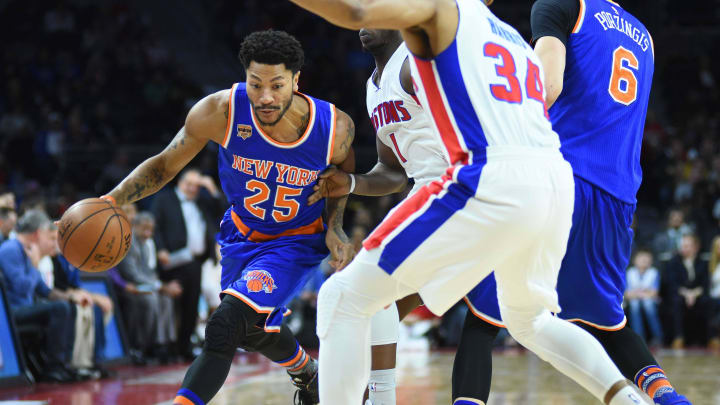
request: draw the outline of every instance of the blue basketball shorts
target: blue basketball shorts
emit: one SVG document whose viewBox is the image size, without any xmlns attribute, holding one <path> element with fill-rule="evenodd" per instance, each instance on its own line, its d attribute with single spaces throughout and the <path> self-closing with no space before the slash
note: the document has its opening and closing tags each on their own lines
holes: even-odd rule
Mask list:
<svg viewBox="0 0 720 405">
<path fill-rule="evenodd" d="M 286 306 L 291 299 L 301 290 L 314 270 L 329 253 L 325 243 L 325 233 L 279 237 L 270 241 L 253 242 L 246 239 L 233 222 L 228 211 L 222 222 L 218 238 L 221 248 L 221 258 L 222 273 L 221 280 L 222 294 L 229 294 L 239 299 L 259 313 L 267 314 L 265 332 L 279 332 L 283 317 L 290 313 Z"/>
<path fill-rule="evenodd" d="M 559 272 L 557 288 L 561 310 L 558 316 L 569 321 L 585 323 L 602 330 L 619 330 L 625 326 L 626 321 L 622 306 L 624 290 L 626 285 L 625 272 L 630 260 L 633 236 L 631 225 L 636 206 L 619 200 L 601 189 L 576 176 L 575 181 L 575 199 L 572 225 L 566 253 Z M 499 326 L 503 326 L 497 301 L 494 275 L 490 274 L 464 298 L 472 313 L 490 323 Z"/>
</svg>

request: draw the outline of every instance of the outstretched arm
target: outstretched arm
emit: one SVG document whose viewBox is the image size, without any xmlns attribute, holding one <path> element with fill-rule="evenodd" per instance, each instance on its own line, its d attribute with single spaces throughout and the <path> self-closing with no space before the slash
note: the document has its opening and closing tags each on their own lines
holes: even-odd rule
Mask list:
<svg viewBox="0 0 720 405">
<path fill-rule="evenodd" d="M 419 25 L 431 19 L 435 14 L 437 0 L 406 0 L 402 1 L 392 0 L 290 0 L 294 3 L 324 18 L 334 24 L 348 29 L 357 30 L 364 27 L 369 28 L 402 29 Z"/>
<path fill-rule="evenodd" d="M 326 209 L 328 229 L 326 237 L 326 243 L 331 253 L 331 259 L 330 264 L 337 270 L 344 268 L 352 259 L 354 255 L 353 247 L 343 229 L 343 223 L 344 213 L 347 201 L 347 195 L 327 199 Z M 351 118 L 338 108 L 336 116 L 336 138 L 332 153 L 331 163 L 339 167 L 342 171 L 352 173 L 355 168 L 355 160 L 352 145 L 355 134 L 355 127 Z"/>
<path fill-rule="evenodd" d="M 212 140 L 220 143 L 225 131 L 227 110 L 223 110 L 223 103 L 227 109 L 227 101 L 228 89 L 206 97 L 199 101 L 188 114 L 185 124 L 166 148 L 160 153 L 146 160 L 137 167 L 117 186 L 108 194 L 118 205 L 122 205 L 134 202 L 157 192 L 174 177 L 205 147 L 208 141 Z"/>
<path fill-rule="evenodd" d="M 314 187 L 315 193 L 309 197 L 308 202 L 312 204 L 326 197 L 337 197 L 352 193 L 357 195 L 370 196 L 380 196 L 402 191 L 406 187 L 408 178 L 404 169 L 398 160 L 393 150 L 376 138 L 376 146 L 378 157 L 378 163 L 366 174 L 354 175 L 355 181 L 355 186 L 351 193 L 352 181 L 349 174 L 332 167 L 325 171 L 320 175 L 318 183 Z M 404 91 L 411 95 L 415 95 L 408 58 L 406 58 L 401 68 L 400 79 L 401 85 Z"/>
<path fill-rule="evenodd" d="M 381 196 L 399 192 L 405 189 L 408 179 L 404 170 L 391 149 L 376 138 L 376 144 L 378 156 L 378 162 L 370 171 L 364 174 L 354 174 L 355 184 L 352 194 L 367 196 Z M 351 185 L 352 181 L 349 173 L 341 170 L 336 167 L 331 167 L 320 174 L 318 183 L 314 187 L 315 192 L 309 197 L 308 202 L 312 204 L 326 197 L 333 198 L 345 196 L 351 193 Z"/>
</svg>

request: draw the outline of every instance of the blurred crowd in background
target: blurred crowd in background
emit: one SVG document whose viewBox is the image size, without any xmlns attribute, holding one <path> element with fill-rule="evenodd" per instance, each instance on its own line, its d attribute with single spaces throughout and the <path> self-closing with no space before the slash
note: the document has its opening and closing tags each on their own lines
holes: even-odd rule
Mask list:
<svg viewBox="0 0 720 405">
<path fill-rule="evenodd" d="M 284 1 L 185 1 L 170 8 L 138 1 L 0 1 L 0 113 L 0 241 L 9 238 L 18 217 L 35 208 L 57 219 L 70 204 L 82 198 L 106 194 L 141 160 L 161 150 L 181 127 L 189 107 L 205 95 L 244 80 L 242 67 L 235 56 L 243 37 L 253 31 L 270 28 L 286 30 L 297 37 L 305 47 L 306 59 L 300 78 L 300 90 L 335 103 L 355 120 L 357 131 L 355 146 L 359 172 L 367 171 L 376 162 L 374 134 L 365 109 L 365 83 L 375 64 L 362 50 L 356 33 L 338 29 Z M 655 345 L 708 345 L 720 349 L 720 124 L 719 91 L 720 63 L 710 55 L 720 52 L 720 16 L 718 0 L 696 4 L 646 0 L 627 3 L 627 9 L 643 20 L 655 38 L 656 69 L 641 158 L 644 174 L 635 221 L 635 254 L 628 273 L 627 314 L 633 326 Z M 357 245 L 403 195 L 376 198 L 351 198 L 345 229 Z M 312 338 L 315 294 L 324 277 L 321 271 L 299 298 L 300 317 L 294 321 L 295 330 Z M 529 40 L 529 4 L 525 1 L 497 0 L 493 11 L 519 29 Z M 218 198 L 207 182 L 217 183 L 216 145 L 209 145 L 192 163 L 203 179 L 199 194 Z M 183 291 L 161 274 L 144 284 L 159 283 L 156 291 L 178 302 Z M 136 339 L 137 363 L 146 355 L 168 358 L 167 349 Z M 437 344 L 452 343 L 453 322 L 449 330 L 435 335 Z M 153 211 L 153 198 L 137 203 L 136 211 Z M 212 246 L 206 246 L 207 268 L 216 267 Z M 140 217 L 144 229 L 156 220 L 145 212 Z M 167 342 L 176 336 L 169 328 L 160 340 Z M 175 355 L 191 357 L 187 347 Z M 153 240 L 150 233 L 136 238 Z"/>
</svg>

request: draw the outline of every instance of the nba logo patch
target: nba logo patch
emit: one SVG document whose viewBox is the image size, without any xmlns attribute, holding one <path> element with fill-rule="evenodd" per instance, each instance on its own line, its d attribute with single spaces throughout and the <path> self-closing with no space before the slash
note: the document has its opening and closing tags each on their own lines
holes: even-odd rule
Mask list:
<svg viewBox="0 0 720 405">
<path fill-rule="evenodd" d="M 243 276 L 242 280 L 246 281 L 246 287 L 249 292 L 259 292 L 263 291 L 268 294 L 272 293 L 277 287 L 272 276 L 269 272 L 262 270 L 250 270 Z"/>
<path fill-rule="evenodd" d="M 248 125 L 241 124 L 237 124 L 237 136 L 241 137 L 244 140 L 248 138 L 252 135 L 252 127 Z"/>
</svg>

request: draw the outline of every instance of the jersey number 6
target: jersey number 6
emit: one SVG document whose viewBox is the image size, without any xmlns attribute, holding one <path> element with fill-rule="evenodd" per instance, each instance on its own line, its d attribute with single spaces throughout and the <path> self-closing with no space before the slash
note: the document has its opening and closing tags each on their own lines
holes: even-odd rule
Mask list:
<svg viewBox="0 0 720 405">
<path fill-rule="evenodd" d="M 627 106 L 633 103 L 637 98 L 637 78 L 633 70 L 638 70 L 639 66 L 638 60 L 633 52 L 620 46 L 613 53 L 613 62 L 612 71 L 609 83 L 608 91 L 611 97 L 617 102 Z"/>
<path fill-rule="evenodd" d="M 277 209 L 272 209 L 272 216 L 276 222 L 286 222 L 292 220 L 297 215 L 300 205 L 293 197 L 297 197 L 302 193 L 302 189 L 292 188 L 278 185 L 275 195 L 274 205 Z M 266 210 L 257 206 L 269 199 L 270 191 L 269 187 L 264 183 L 255 179 L 247 180 L 246 189 L 256 193 L 243 199 L 244 208 L 250 213 L 262 220 L 265 220 Z"/>
</svg>

